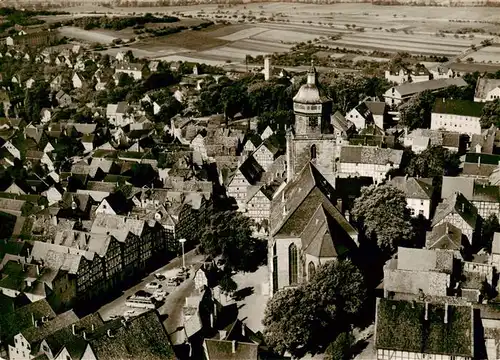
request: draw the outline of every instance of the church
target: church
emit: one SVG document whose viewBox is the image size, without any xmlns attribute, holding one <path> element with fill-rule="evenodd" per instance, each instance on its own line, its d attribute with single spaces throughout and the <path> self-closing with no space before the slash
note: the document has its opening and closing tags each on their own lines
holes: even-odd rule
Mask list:
<svg viewBox="0 0 500 360">
<path fill-rule="evenodd" d="M 307 75 L 307 83 L 302 86 L 293 99 L 295 118 L 294 129 L 290 129 L 287 134 L 287 186 L 272 200 L 270 214 L 269 253 L 270 285 L 272 294 L 282 288 L 308 281 L 314 274 L 317 267 L 325 262 L 344 257 L 357 246 L 358 234 L 355 228 L 351 225 L 343 212 L 341 197 L 335 190 L 336 163 L 348 124 L 338 121 L 338 117 L 332 115 L 332 101 L 324 95 L 317 83 L 316 69 L 312 66 Z"/>
</svg>

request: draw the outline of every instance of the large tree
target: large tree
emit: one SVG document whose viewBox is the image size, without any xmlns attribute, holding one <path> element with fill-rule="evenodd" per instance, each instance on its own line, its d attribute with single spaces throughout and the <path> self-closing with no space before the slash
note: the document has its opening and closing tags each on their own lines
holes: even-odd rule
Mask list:
<svg viewBox="0 0 500 360">
<path fill-rule="evenodd" d="M 293 289 L 279 291 L 268 301 L 263 322 L 265 327 L 264 334 L 266 342 L 269 346 L 279 353 L 288 351 L 294 356 L 299 357 L 307 353 L 314 354 L 324 350 L 339 334 L 348 329 L 354 318 L 360 311 L 366 296 L 366 290 L 362 275 L 357 267 L 349 260 L 331 261 L 320 267 L 309 283 Z"/>
<path fill-rule="evenodd" d="M 362 189 L 361 194 L 354 202 L 354 206 L 352 210 L 353 215 L 368 239 L 375 241 L 382 250 L 392 252 L 400 244 L 404 244 L 411 241 L 413 232 L 410 212 L 406 205 L 406 199 L 404 193 L 400 190 L 388 184 L 378 186 L 374 185 Z"/>
<path fill-rule="evenodd" d="M 500 126 L 500 99 L 495 99 L 494 101 L 488 102 L 484 105 L 482 115 L 480 120 L 482 128 L 488 128 L 494 125 L 498 127 Z"/>
<path fill-rule="evenodd" d="M 226 269 L 233 271 L 254 271 L 266 258 L 267 247 L 264 241 L 257 239 L 252 236 L 254 223 L 251 219 L 236 211 L 217 211 L 211 216 L 207 225 L 200 229 L 197 238 L 199 238 L 201 243 L 201 248 L 203 252 L 214 257 L 221 256 L 225 262 Z"/>
<path fill-rule="evenodd" d="M 481 231 L 481 239 L 480 246 L 484 248 L 488 253 L 491 253 L 494 233 L 500 231 L 500 224 L 498 219 L 495 214 L 491 214 L 483 221 Z"/>
<path fill-rule="evenodd" d="M 400 118 L 400 123 L 406 126 L 410 129 L 421 128 L 429 128 L 430 126 L 432 108 L 435 100 L 435 95 L 429 91 L 425 91 L 411 98 L 406 102 L 399 106 Z"/>
<path fill-rule="evenodd" d="M 459 156 L 440 146 L 431 146 L 411 159 L 405 171 L 410 176 L 417 177 L 432 177 L 432 178 L 444 176 L 455 176 L 458 172 L 460 161 Z"/>
</svg>

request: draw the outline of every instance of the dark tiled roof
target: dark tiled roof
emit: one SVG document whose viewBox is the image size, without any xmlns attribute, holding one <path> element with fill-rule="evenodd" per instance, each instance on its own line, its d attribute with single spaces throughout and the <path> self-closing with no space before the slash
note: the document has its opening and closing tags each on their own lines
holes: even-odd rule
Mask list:
<svg viewBox="0 0 500 360">
<path fill-rule="evenodd" d="M 205 339 L 205 344 L 208 355 L 208 360 L 258 360 L 258 349 L 259 345 L 252 343 L 246 343 L 221 340 L 209 339 Z M 234 353 L 233 350 L 233 345 L 234 347 Z"/>
<path fill-rule="evenodd" d="M 263 168 L 258 163 L 253 156 L 249 156 L 247 160 L 241 165 L 239 169 L 240 171 L 249 183 L 253 185 L 257 183 L 261 178 L 264 172 Z"/>
<path fill-rule="evenodd" d="M 433 250 L 439 249 L 444 250 L 461 250 L 463 246 L 462 245 L 462 231 L 455 226 L 447 222 L 439 225 L 432 228 L 433 231 L 427 232 L 426 239 L 426 248 Z"/>
<path fill-rule="evenodd" d="M 441 79 L 412 83 L 406 83 L 395 87 L 395 90 L 402 96 L 406 96 L 419 93 L 428 90 L 433 91 L 442 89 L 450 86 L 454 86 L 463 87 L 468 85 L 466 81 L 461 78 L 453 78 L 449 79 Z"/>
<path fill-rule="evenodd" d="M 117 191 L 117 192 L 112 193 L 104 199 L 103 198 L 103 202 L 105 199 L 111 207 L 115 212 L 117 214 L 125 214 L 129 212 L 132 208 L 133 205 L 121 191 Z"/>
<path fill-rule="evenodd" d="M 385 165 L 389 163 L 396 165 L 399 165 L 401 161 L 403 152 L 402 150 L 398 150 L 374 147 L 362 146 L 342 146 L 340 154 L 340 163 L 372 164 Z"/>
<path fill-rule="evenodd" d="M 20 332 L 33 326 L 33 318 L 39 321 L 44 317 L 54 318 L 56 314 L 45 299 L 43 299 L 22 307 L 9 314 L 3 314 L 0 317 L 0 339 L 8 343 L 10 343 L 13 337 Z"/>
<path fill-rule="evenodd" d="M 135 359 L 161 360 L 172 359 L 176 359 L 171 343 L 156 311 L 148 311 L 122 324 L 120 320 L 112 322 L 103 326 L 100 330 L 93 334 L 90 343 L 92 349 L 98 360 Z M 110 329 L 112 337 L 107 336 L 107 329 Z"/>
<path fill-rule="evenodd" d="M 411 177 L 395 177 L 391 180 L 390 184 L 396 187 L 404 192 L 406 197 L 409 198 L 426 199 L 431 200 L 433 192 L 432 179 L 419 179 Z"/>
<path fill-rule="evenodd" d="M 442 98 L 436 100 L 433 109 L 433 113 L 448 114 L 477 117 L 481 117 L 484 104 L 476 102 L 464 100 L 450 99 L 446 99 Z"/>
<path fill-rule="evenodd" d="M 380 299 L 377 305 L 375 348 L 380 349 L 387 349 L 429 354 L 438 354 L 469 357 L 473 357 L 473 335 L 472 331 L 473 321 L 472 308 L 468 306 L 461 306 L 447 305 L 447 322 L 445 322 L 445 304 L 428 304 L 427 321 L 425 319 L 425 304 L 412 302 Z"/>
<path fill-rule="evenodd" d="M 75 331 L 76 335 L 73 335 L 73 324 L 65 327 L 51 334 L 47 337 L 45 339 L 52 353 L 57 355 L 64 347 L 68 351 L 73 360 L 80 359 L 88 343 L 83 338 L 83 331 L 91 335 L 94 330 L 104 325 L 104 323 L 99 313 L 94 313 L 86 316 L 74 323 Z"/>
<path fill-rule="evenodd" d="M 339 211 L 333 206 L 326 206 L 321 204 L 310 219 L 308 224 L 305 228 L 301 237 L 302 243 L 302 249 L 308 254 L 316 257 L 325 258 L 339 257 L 345 254 L 355 246 L 349 234 L 336 220 L 343 217 L 339 214 L 334 214 Z"/>
<path fill-rule="evenodd" d="M 476 228 L 476 223 L 478 215 L 476 207 L 467 200 L 461 193 L 455 192 L 455 193 L 438 205 L 432 222 L 432 226 L 434 226 L 444 219 L 447 215 L 455 213 L 461 217 L 466 223 L 474 229 Z"/>
<path fill-rule="evenodd" d="M 58 315 L 54 318 L 44 323 L 38 320 L 38 327 L 31 327 L 21 332 L 25 338 L 31 345 L 38 343 L 46 337 L 55 332 L 79 320 L 75 313 L 71 310 L 66 312 Z"/>
</svg>

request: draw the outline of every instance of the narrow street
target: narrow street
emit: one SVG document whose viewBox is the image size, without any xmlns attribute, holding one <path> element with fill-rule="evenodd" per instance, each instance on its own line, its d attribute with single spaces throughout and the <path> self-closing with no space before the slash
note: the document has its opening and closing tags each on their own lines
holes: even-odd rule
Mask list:
<svg viewBox="0 0 500 360">
<path fill-rule="evenodd" d="M 148 310 L 146 309 L 136 308 L 132 308 L 125 305 L 127 297 L 134 294 L 139 290 L 145 290 L 149 292 L 155 291 L 146 289 L 146 284 L 153 281 L 159 282 L 154 275 L 158 272 L 167 278 L 176 276 L 182 265 L 182 256 L 173 259 L 166 265 L 154 271 L 148 275 L 138 284 L 124 291 L 122 296 L 101 307 L 98 311 L 105 321 L 110 319 L 115 316 L 123 316 L 126 311 L 131 310 L 135 311 L 134 315 L 138 315 Z M 165 324 L 167 331 L 171 332 L 170 328 L 174 330 L 180 325 L 182 308 L 186 297 L 194 287 L 194 272 L 190 270 L 190 277 L 178 286 L 167 286 L 167 281 L 160 282 L 162 286 L 161 290 L 166 290 L 168 294 L 165 299 L 164 303 L 158 310 L 161 315 L 169 315 Z M 186 267 L 199 263 L 204 259 L 204 255 L 197 255 L 193 249 L 185 254 L 185 259 Z"/>
</svg>

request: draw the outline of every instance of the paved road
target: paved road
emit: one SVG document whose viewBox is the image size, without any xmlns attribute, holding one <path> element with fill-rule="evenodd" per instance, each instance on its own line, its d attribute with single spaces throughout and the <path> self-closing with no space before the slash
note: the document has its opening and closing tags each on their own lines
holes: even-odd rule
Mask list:
<svg viewBox="0 0 500 360">
<path fill-rule="evenodd" d="M 104 320 L 108 320 L 112 315 L 123 316 L 124 312 L 128 310 L 135 310 L 137 315 L 148 310 L 147 309 L 131 308 L 125 305 L 127 297 L 134 294 L 137 290 L 146 290 L 149 292 L 154 292 L 145 288 L 146 284 L 152 281 L 156 281 L 154 274 L 159 273 L 164 274 L 167 278 L 175 276 L 182 265 L 182 257 L 178 257 L 173 259 L 166 265 L 161 268 L 156 270 L 144 278 L 142 282 L 124 291 L 123 295 L 111 302 L 103 306 L 98 310 Z M 170 329 L 175 328 L 180 325 L 175 324 L 175 320 L 179 321 L 185 297 L 189 295 L 190 283 L 194 289 L 193 279 L 194 274 L 191 270 L 189 279 L 177 287 L 168 287 L 165 280 L 162 284 L 162 288 L 170 293 L 166 298 L 164 304 L 157 310 L 163 315 L 173 311 L 173 315 L 171 320 L 167 319 L 166 324 Z M 203 260 L 203 255 L 195 255 L 195 250 L 191 250 L 185 254 L 186 267 L 199 263 Z"/>
</svg>

